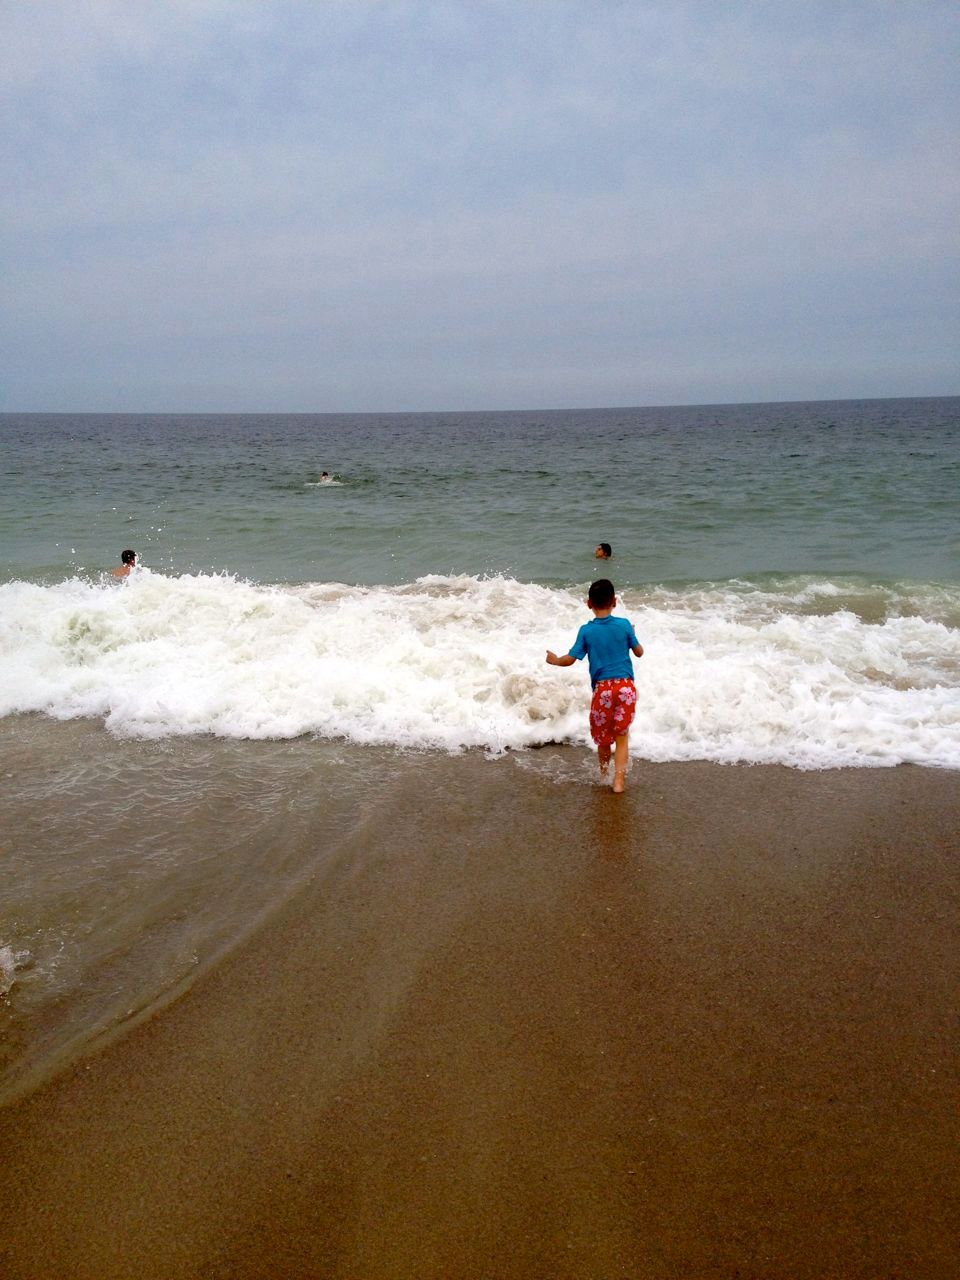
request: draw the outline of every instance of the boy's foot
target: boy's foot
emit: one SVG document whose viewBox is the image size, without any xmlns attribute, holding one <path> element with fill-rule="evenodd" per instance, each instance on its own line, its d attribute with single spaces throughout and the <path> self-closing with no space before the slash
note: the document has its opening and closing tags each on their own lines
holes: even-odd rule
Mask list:
<svg viewBox="0 0 960 1280">
<path fill-rule="evenodd" d="M 602 780 L 606 780 L 611 757 L 609 750 L 604 754 L 598 754 L 599 769 Z"/>
<path fill-rule="evenodd" d="M 625 787 L 625 770 L 615 770 L 612 788 L 614 793 L 619 794 L 623 792 Z"/>
</svg>

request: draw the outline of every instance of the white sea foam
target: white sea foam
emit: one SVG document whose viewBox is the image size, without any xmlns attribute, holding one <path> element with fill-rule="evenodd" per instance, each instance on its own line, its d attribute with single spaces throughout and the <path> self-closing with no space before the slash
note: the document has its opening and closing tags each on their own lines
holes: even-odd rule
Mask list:
<svg viewBox="0 0 960 1280">
<path fill-rule="evenodd" d="M 76 578 L 51 587 L 11 582 L 0 587 L 0 715 L 35 710 L 58 718 L 100 717 L 115 734 L 151 737 L 206 733 L 235 738 L 283 738 L 306 734 L 409 747 L 506 749 L 559 741 L 586 742 L 587 671 L 547 668 L 545 648 L 565 651 L 588 614 L 578 593 L 500 578 L 426 577 L 406 586 L 377 588 L 322 584 L 286 588 L 257 586 L 225 576 L 167 577 L 144 571 L 124 582 L 95 583 Z M 803 767 L 916 763 L 960 769 L 960 632 L 941 618 L 956 616 L 960 590 L 948 588 L 933 616 L 921 616 L 901 591 L 847 607 L 836 584 L 806 582 L 764 590 L 738 583 L 628 592 L 620 610 L 631 616 L 647 654 L 636 666 L 640 699 L 632 740 L 633 753 L 650 759 L 778 762 Z"/>
<path fill-rule="evenodd" d="M 14 985 L 18 971 L 29 967 L 31 960 L 29 951 L 14 951 L 10 945 L 1 945 L 0 950 L 0 996 L 7 995 Z"/>
</svg>

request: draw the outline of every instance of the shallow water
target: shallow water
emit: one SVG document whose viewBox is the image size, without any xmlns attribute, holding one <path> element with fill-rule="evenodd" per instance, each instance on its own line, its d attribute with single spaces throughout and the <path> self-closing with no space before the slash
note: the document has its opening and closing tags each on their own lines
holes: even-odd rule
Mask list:
<svg viewBox="0 0 960 1280">
<path fill-rule="evenodd" d="M 169 998 L 241 939 L 310 876 L 327 865 L 362 825 L 403 763 L 394 753 L 346 751 L 340 744 L 223 742 L 209 737 L 148 742 L 119 740 L 87 720 L 62 725 L 39 716 L 0 720 L 0 825 L 6 834 L 4 892 L 0 899 L 0 936 L 8 951 L 7 993 L 0 995 L 0 1098 L 20 1088 L 75 1051 L 133 1021 L 162 997 Z"/>
</svg>

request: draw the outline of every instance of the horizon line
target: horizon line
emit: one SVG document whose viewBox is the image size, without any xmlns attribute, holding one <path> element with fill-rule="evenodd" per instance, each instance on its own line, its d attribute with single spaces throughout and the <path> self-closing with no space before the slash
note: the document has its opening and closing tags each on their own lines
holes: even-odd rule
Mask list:
<svg viewBox="0 0 960 1280">
<path fill-rule="evenodd" d="M 917 400 L 959 399 L 960 392 L 882 396 L 854 396 L 752 400 L 672 402 L 568 406 L 521 406 L 486 408 L 398 409 L 337 409 L 313 410 L 291 409 L 62 409 L 0 409 L 0 416 L 260 416 L 406 416 L 508 413 L 564 413 L 659 409 L 721 408 L 770 405 L 846 403 Z"/>
</svg>

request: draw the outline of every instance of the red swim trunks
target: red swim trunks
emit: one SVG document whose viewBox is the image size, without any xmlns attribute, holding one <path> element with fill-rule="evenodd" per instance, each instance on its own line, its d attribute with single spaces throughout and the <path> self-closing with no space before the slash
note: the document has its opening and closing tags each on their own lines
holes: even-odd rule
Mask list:
<svg viewBox="0 0 960 1280">
<path fill-rule="evenodd" d="M 594 690 L 590 713 L 590 730 L 593 741 L 599 746 L 612 746 L 617 738 L 628 730 L 634 717 L 637 696 L 634 680 L 625 678 L 599 680 Z"/>
</svg>

